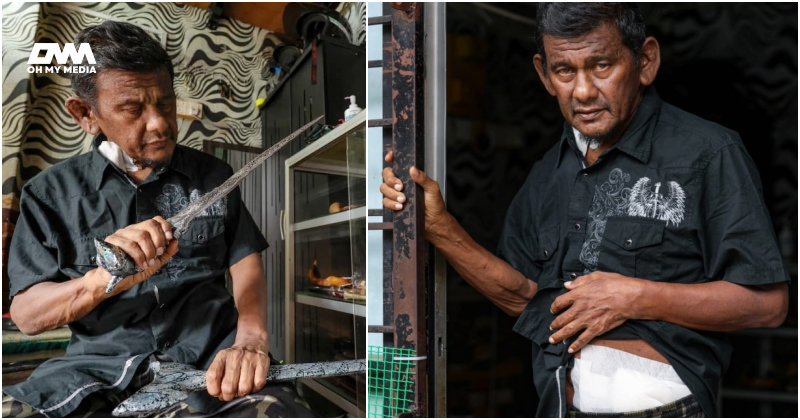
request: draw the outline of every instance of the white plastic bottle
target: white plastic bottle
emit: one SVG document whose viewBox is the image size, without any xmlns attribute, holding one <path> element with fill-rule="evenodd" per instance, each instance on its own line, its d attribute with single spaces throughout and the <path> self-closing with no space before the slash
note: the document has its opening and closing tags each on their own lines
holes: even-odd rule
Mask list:
<svg viewBox="0 0 800 420">
<path fill-rule="evenodd" d="M 356 95 L 352 95 L 344 98 L 350 100 L 350 107 L 345 110 L 344 117 L 345 121 L 346 121 L 353 117 L 363 110 L 356 104 Z"/>
</svg>

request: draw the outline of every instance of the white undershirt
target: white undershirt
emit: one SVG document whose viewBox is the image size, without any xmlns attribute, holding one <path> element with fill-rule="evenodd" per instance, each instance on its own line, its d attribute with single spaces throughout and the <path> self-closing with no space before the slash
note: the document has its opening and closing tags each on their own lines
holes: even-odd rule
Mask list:
<svg viewBox="0 0 800 420">
<path fill-rule="evenodd" d="M 579 132 L 576 128 L 572 127 L 574 136 L 578 147 L 584 157 L 585 157 L 589 148 L 596 150 L 599 145 L 595 144 L 590 145 L 583 134 Z"/>
</svg>

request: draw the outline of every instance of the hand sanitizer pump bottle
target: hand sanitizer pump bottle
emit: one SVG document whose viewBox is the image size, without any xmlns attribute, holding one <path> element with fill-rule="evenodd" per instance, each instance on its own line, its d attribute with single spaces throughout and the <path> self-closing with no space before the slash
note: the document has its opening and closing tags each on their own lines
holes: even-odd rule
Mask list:
<svg viewBox="0 0 800 420">
<path fill-rule="evenodd" d="M 345 110 L 344 117 L 345 121 L 346 121 L 353 117 L 363 110 L 356 104 L 356 95 L 352 95 L 344 98 L 350 100 L 350 107 Z"/>
</svg>

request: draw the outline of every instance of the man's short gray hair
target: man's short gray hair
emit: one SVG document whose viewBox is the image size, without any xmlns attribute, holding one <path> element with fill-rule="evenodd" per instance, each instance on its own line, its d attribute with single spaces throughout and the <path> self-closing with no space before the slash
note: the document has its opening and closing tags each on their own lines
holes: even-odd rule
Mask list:
<svg viewBox="0 0 800 420">
<path fill-rule="evenodd" d="M 171 81 L 174 77 L 174 70 L 171 59 L 159 43 L 138 26 L 124 22 L 107 21 L 99 25 L 86 28 L 78 33 L 74 41 L 76 46 L 82 43 L 89 43 L 96 62 L 94 66 L 96 73 L 82 73 L 74 72 L 70 74 L 71 84 L 77 96 L 95 106 L 97 97 L 96 81 L 97 77 L 102 71 L 110 69 L 117 69 L 137 72 L 148 73 L 164 69 L 168 71 Z"/>
</svg>

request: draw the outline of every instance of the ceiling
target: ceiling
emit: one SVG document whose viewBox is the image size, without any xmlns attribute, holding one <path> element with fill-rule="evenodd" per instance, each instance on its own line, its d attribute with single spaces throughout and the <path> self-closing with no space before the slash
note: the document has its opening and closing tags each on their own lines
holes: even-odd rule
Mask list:
<svg viewBox="0 0 800 420">
<path fill-rule="evenodd" d="M 233 18 L 242 22 L 275 32 L 284 33 L 283 20 L 284 11 L 291 2 L 265 2 L 255 3 L 235 2 L 227 3 L 223 3 L 223 13 L 225 17 Z M 184 4 L 206 10 L 210 8 L 213 2 L 182 2 Z"/>
</svg>

